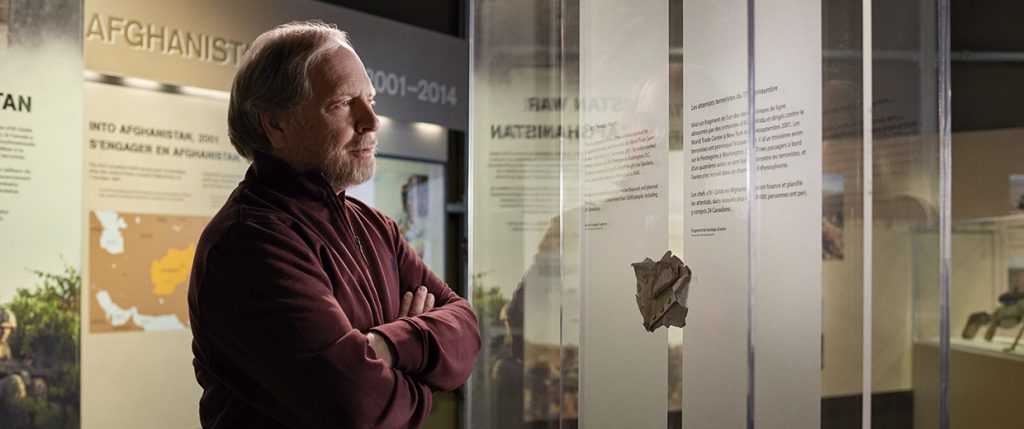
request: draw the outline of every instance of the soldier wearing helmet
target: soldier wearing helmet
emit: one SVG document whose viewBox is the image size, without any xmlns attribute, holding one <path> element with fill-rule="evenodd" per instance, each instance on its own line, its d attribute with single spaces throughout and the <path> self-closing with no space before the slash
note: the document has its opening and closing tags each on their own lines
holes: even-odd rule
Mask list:
<svg viewBox="0 0 1024 429">
<path fill-rule="evenodd" d="M 25 427 L 30 420 L 25 410 L 16 406 L 16 401 L 27 396 L 27 388 L 26 381 L 31 379 L 27 373 L 7 373 L 4 371 L 0 373 L 0 427 Z M 8 342 L 11 335 L 17 327 L 17 321 L 14 313 L 6 307 L 0 307 L 0 363 L 13 361 L 13 355 Z"/>
<path fill-rule="evenodd" d="M 5 307 L 0 307 L 0 361 L 4 361 L 11 360 L 13 357 L 8 341 L 13 332 L 17 327 L 17 320 L 15 314 L 9 309 Z"/>
</svg>

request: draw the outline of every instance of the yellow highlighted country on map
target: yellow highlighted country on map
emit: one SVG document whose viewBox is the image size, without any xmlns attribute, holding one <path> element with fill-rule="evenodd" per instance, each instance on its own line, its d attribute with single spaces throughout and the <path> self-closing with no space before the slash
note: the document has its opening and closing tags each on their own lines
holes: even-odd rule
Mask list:
<svg viewBox="0 0 1024 429">
<path fill-rule="evenodd" d="M 182 284 L 186 282 L 190 273 L 192 263 L 196 250 L 195 244 L 191 244 L 187 248 L 182 250 L 174 249 L 169 249 L 166 255 L 160 259 L 152 262 L 151 267 L 151 280 L 154 285 L 153 294 L 161 296 L 170 295 L 175 292 L 177 285 Z"/>
</svg>

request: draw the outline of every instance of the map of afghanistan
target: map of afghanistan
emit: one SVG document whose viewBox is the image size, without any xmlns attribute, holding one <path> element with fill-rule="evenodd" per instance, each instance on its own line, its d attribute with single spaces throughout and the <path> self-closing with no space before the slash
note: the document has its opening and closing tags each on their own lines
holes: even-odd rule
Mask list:
<svg viewBox="0 0 1024 429">
<path fill-rule="evenodd" d="M 89 329 L 91 333 L 134 331 L 172 331 L 188 329 L 187 288 L 198 237 L 210 218 L 165 215 L 122 213 L 110 211 L 93 211 L 90 216 L 89 233 L 89 276 L 90 312 Z"/>
</svg>

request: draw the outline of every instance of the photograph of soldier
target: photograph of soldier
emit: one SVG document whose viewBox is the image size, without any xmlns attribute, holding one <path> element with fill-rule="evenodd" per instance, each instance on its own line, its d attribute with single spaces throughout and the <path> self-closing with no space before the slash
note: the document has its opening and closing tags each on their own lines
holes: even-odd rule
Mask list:
<svg viewBox="0 0 1024 429">
<path fill-rule="evenodd" d="M 414 174 L 409 176 L 401 188 L 402 214 L 396 219 L 399 226 L 400 232 L 417 254 L 426 260 L 431 260 L 425 253 L 427 249 L 425 225 L 429 212 L 429 199 L 428 176 L 420 174 Z"/>
<path fill-rule="evenodd" d="M 0 307 L 0 427 L 7 428 L 14 428 L 27 427 L 30 423 L 31 418 L 26 408 L 19 406 L 18 401 L 27 397 L 45 400 L 47 395 L 47 389 L 45 381 L 41 378 L 32 376 L 29 371 L 30 363 L 18 361 L 10 347 L 9 340 L 18 327 L 15 314 L 8 308 Z"/>
<path fill-rule="evenodd" d="M 17 323 L 16 318 L 13 312 L 6 308 L 0 306 L 0 334 L 0 361 L 7 361 L 11 359 L 12 355 L 9 343 L 8 342 L 13 332 L 17 327 Z"/>
</svg>

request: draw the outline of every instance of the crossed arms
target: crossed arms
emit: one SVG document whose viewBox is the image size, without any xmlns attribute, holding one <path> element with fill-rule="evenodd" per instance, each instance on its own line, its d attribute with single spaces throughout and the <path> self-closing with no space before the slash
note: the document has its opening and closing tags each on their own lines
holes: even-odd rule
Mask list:
<svg viewBox="0 0 1024 429">
<path fill-rule="evenodd" d="M 399 290 L 380 293 L 354 286 L 335 291 L 320 261 L 324 249 L 310 251 L 307 240 L 282 225 L 237 222 L 229 227 L 198 263 L 195 275 L 199 276 L 198 307 L 192 322 L 198 328 L 197 342 L 206 346 L 202 362 L 213 375 L 249 406 L 290 427 L 407 427 L 420 425 L 429 413 L 433 391 L 454 389 L 466 381 L 480 344 L 477 322 L 470 305 L 430 272 L 400 237 L 393 243 L 400 280 Z M 384 321 L 367 329 L 355 328 L 369 318 Z M 349 302 L 347 313 L 338 302 Z"/>
</svg>

